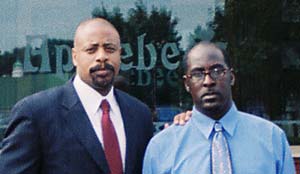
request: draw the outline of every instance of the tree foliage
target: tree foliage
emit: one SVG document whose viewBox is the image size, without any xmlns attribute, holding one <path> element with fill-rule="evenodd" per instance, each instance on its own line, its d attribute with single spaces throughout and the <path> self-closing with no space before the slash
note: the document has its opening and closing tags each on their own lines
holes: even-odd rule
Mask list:
<svg viewBox="0 0 300 174">
<path fill-rule="evenodd" d="M 225 11 L 217 8 L 214 15 L 214 20 L 208 24 L 214 32 L 213 42 L 225 42 L 234 67 L 236 68 L 236 74 L 237 78 L 236 85 L 234 89 L 234 97 L 239 107 L 247 111 L 250 107 L 261 106 L 262 112 L 274 119 L 281 119 L 286 112 L 287 104 L 290 99 L 290 95 L 296 96 L 296 100 L 300 101 L 300 91 L 295 89 L 300 89 L 300 83 L 294 80 L 297 78 L 295 74 L 299 74 L 299 70 L 284 66 L 282 62 L 285 57 L 283 57 L 283 49 L 288 43 L 299 39 L 298 25 L 283 23 L 281 13 L 282 5 L 280 0 L 245 0 L 241 1 L 233 0 L 226 0 Z M 201 28 L 196 28 L 194 35 L 199 35 Z"/>
</svg>

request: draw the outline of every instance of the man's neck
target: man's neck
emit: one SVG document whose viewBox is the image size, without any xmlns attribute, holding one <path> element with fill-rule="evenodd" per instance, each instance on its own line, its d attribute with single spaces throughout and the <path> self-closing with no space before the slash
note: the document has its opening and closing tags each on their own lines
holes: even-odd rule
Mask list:
<svg viewBox="0 0 300 174">
<path fill-rule="evenodd" d="M 112 88 L 112 85 L 111 85 L 109 86 L 108 86 L 104 88 L 97 87 L 91 86 L 94 90 L 95 90 L 100 94 L 103 96 L 109 95 L 108 94 Z"/>
<path fill-rule="evenodd" d="M 220 120 L 230 109 L 232 105 L 232 101 L 230 101 L 229 104 L 225 105 L 222 109 L 222 107 L 218 108 L 216 108 L 208 110 L 196 106 L 197 110 L 198 110 L 205 115 L 215 120 Z"/>
</svg>

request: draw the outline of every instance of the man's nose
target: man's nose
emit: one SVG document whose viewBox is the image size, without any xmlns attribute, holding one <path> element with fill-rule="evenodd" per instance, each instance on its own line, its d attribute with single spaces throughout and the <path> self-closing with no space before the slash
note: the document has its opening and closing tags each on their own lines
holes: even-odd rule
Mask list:
<svg viewBox="0 0 300 174">
<path fill-rule="evenodd" d="M 104 63 L 105 62 L 108 60 L 108 55 L 106 51 L 102 48 L 99 48 L 96 55 L 96 61 Z"/>
<path fill-rule="evenodd" d="M 209 73 L 208 73 L 204 75 L 203 86 L 212 86 L 216 84 L 214 83 L 216 83 L 214 79 L 212 79 Z"/>
</svg>

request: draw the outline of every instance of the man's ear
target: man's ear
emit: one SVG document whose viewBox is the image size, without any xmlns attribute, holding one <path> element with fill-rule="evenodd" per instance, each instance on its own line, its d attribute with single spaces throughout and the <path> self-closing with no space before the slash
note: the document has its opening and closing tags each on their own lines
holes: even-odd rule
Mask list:
<svg viewBox="0 0 300 174">
<path fill-rule="evenodd" d="M 118 50 L 119 54 L 121 55 L 124 50 L 124 48 L 120 46 L 120 48 Z M 125 49 L 125 51 L 126 51 L 126 50 Z"/>
<path fill-rule="evenodd" d="M 75 48 L 72 48 L 72 61 L 74 66 L 76 67 L 77 65 L 77 53 Z"/>
<path fill-rule="evenodd" d="M 190 92 L 190 89 L 187 77 L 186 76 L 186 75 L 183 76 L 185 88 L 187 92 Z"/>
<path fill-rule="evenodd" d="M 233 68 L 232 70 L 231 68 L 230 81 L 231 86 L 234 86 L 235 82 L 235 76 Z"/>
<path fill-rule="evenodd" d="M 186 84 L 185 83 L 185 88 L 187 92 L 190 92 L 190 87 Z"/>
</svg>

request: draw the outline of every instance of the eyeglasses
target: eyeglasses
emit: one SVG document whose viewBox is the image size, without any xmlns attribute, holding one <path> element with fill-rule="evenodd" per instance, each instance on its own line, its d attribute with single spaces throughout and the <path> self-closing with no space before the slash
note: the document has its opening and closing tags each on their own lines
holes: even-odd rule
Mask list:
<svg viewBox="0 0 300 174">
<path fill-rule="evenodd" d="M 212 69 L 211 69 L 207 71 L 204 70 L 200 71 L 195 71 L 189 74 L 184 76 L 185 78 L 189 78 L 193 80 L 194 81 L 202 81 L 204 80 L 206 75 L 209 75 L 211 79 L 215 81 L 221 79 L 225 74 L 228 70 L 232 70 L 227 68 L 221 67 L 217 67 Z"/>
</svg>

